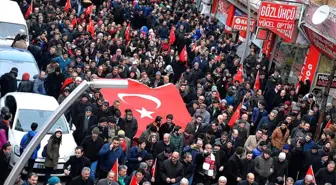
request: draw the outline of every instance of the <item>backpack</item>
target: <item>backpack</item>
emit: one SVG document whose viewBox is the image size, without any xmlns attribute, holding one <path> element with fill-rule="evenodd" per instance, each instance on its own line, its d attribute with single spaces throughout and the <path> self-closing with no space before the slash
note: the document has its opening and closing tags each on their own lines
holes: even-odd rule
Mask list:
<svg viewBox="0 0 336 185">
<path fill-rule="evenodd" d="M 47 148 L 48 142 L 44 147 L 42 153 L 42 157 L 46 158 L 47 154 Z"/>
<path fill-rule="evenodd" d="M 27 135 L 27 138 L 25 142 L 21 145 L 20 150 L 20 154 L 22 154 L 24 150 L 28 145 L 32 139 L 33 138 L 29 133 L 25 134 Z"/>
</svg>

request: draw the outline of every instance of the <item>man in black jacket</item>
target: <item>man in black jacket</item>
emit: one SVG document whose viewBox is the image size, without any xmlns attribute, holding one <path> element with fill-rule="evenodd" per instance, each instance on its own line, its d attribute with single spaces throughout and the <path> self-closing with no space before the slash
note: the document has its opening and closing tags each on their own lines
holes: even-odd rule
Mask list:
<svg viewBox="0 0 336 185">
<path fill-rule="evenodd" d="M 72 178 L 73 178 L 81 174 L 81 170 L 85 167 L 90 167 L 90 162 L 88 158 L 84 156 L 83 155 L 83 147 L 79 146 L 75 148 L 75 155 L 70 157 L 70 158 L 64 165 L 64 173 L 67 177 L 68 175 L 67 185 L 70 185 L 71 183 Z"/>
<path fill-rule="evenodd" d="M 79 114 L 75 120 L 76 120 L 74 123 L 76 127 L 76 129 L 73 134 L 76 142 L 79 146 L 80 144 L 86 136 L 91 134 L 89 131 L 90 127 L 95 126 L 97 126 L 98 122 L 97 116 L 93 114 L 93 111 L 91 106 L 87 106 L 84 113 Z"/>
<path fill-rule="evenodd" d="M 81 174 L 78 176 L 72 179 L 72 181 L 70 185 L 94 185 L 94 183 L 93 179 L 90 178 L 90 168 L 86 167 L 85 167 L 81 170 Z"/>
<path fill-rule="evenodd" d="M 17 90 L 17 79 L 16 79 L 18 75 L 18 69 L 15 67 L 13 67 L 10 71 L 10 72 L 3 74 L 0 79 L 0 84 L 1 92 L 0 96 L 1 98 L 7 94 L 7 93 L 12 92 L 16 92 Z"/>
<path fill-rule="evenodd" d="M 184 174 L 183 164 L 179 161 L 179 153 L 177 152 L 173 152 L 170 159 L 165 160 L 160 168 L 160 172 L 161 181 L 163 185 L 171 185 L 180 182 L 181 179 L 183 178 Z"/>
<path fill-rule="evenodd" d="M 0 177 L 0 184 L 4 184 L 4 183 L 6 179 L 9 174 L 9 164 L 11 156 L 11 153 L 12 147 L 10 143 L 4 143 L 0 152 L 0 172 L 1 170 Z"/>
<path fill-rule="evenodd" d="M 95 179 L 95 174 L 98 162 L 98 154 L 104 143 L 103 139 L 100 137 L 99 136 L 99 132 L 100 134 L 99 128 L 94 128 L 92 131 L 92 135 L 90 135 L 84 138 L 81 145 L 83 148 L 84 156 L 88 158 L 90 160 L 91 164 L 91 175 L 90 175 L 92 179 Z"/>
<path fill-rule="evenodd" d="M 258 185 L 258 183 L 254 181 L 255 179 L 255 177 L 253 173 L 248 173 L 246 177 L 246 180 L 243 180 L 238 183 L 238 185 Z"/>
<path fill-rule="evenodd" d="M 245 160 L 244 158 L 241 162 L 242 164 L 241 172 L 243 181 L 244 180 L 246 180 L 247 176 L 247 174 L 255 172 L 254 171 L 255 164 L 253 159 L 252 161 L 252 159 L 253 155 L 251 151 L 248 151 L 246 154 Z"/>
<path fill-rule="evenodd" d="M 131 110 L 130 109 L 126 109 L 125 112 L 126 115 L 122 122 L 121 122 L 119 126 L 121 130 L 124 130 L 126 134 L 126 137 L 130 138 L 132 141 L 138 130 L 138 123 L 136 119 L 135 119 Z"/>
<path fill-rule="evenodd" d="M 183 156 L 183 160 L 182 158 L 180 162 L 183 164 L 184 174 L 184 178 L 188 179 L 188 180 L 190 184 L 192 179 L 193 173 L 192 156 L 189 152 L 186 152 Z"/>
<path fill-rule="evenodd" d="M 156 157 L 157 161 L 156 166 L 157 171 L 156 169 L 155 180 L 156 184 L 161 184 L 161 178 L 160 176 L 161 174 L 157 172 L 161 169 L 161 166 L 163 166 L 164 161 L 170 158 L 171 154 L 171 150 L 168 146 L 167 148 L 165 148 L 163 152 L 159 153 Z"/>
<path fill-rule="evenodd" d="M 335 163 L 334 161 L 330 161 L 327 166 L 326 168 L 321 168 L 321 169 L 317 171 L 315 178 L 316 180 L 316 184 L 320 184 L 323 185 L 327 183 L 334 184 L 336 184 L 336 176 L 335 167 Z"/>
<path fill-rule="evenodd" d="M 232 155 L 228 161 L 225 170 L 225 176 L 226 176 L 228 181 L 228 185 L 235 185 L 242 180 L 241 167 L 241 161 L 240 161 L 242 156 L 245 151 L 242 147 L 238 147 L 236 150 L 235 154 Z"/>
</svg>

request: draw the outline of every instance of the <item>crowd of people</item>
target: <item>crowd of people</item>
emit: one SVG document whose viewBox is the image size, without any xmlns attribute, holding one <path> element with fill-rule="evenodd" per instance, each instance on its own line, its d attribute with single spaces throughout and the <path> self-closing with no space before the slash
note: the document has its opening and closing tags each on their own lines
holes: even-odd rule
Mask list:
<svg viewBox="0 0 336 185">
<path fill-rule="evenodd" d="M 28 92 L 54 96 L 60 104 L 83 80 L 128 78 L 133 79 L 154 88 L 169 83 L 175 84 L 193 120 L 184 129 L 174 123 L 174 115 L 168 113 L 156 117 L 139 138 L 135 137 L 138 130 L 138 123 L 131 109 L 120 111 L 120 101 L 107 102 L 98 89 L 91 89 L 83 94 L 65 113 L 68 122 L 77 126 L 73 135 L 78 147 L 74 148 L 75 154 L 63 165 L 67 185 L 178 185 L 266 185 L 325 185 L 336 184 L 336 140 L 335 136 L 336 124 L 329 122 L 336 108 L 328 105 L 321 129 L 317 124 L 320 113 L 319 104 L 310 90 L 310 80 L 299 79 L 300 88 L 283 81 L 278 68 L 268 71 L 269 62 L 265 54 L 260 53 L 260 49 L 252 44 L 245 62 L 241 64 L 236 52 L 240 42 L 229 33 L 225 32 L 214 17 L 200 14 L 193 0 L 141 0 L 137 1 L 115 0 L 76 1 L 56 0 L 33 0 L 33 11 L 27 18 L 31 46 L 29 47 L 37 61 L 41 72 L 37 74 L 24 73 L 20 85 L 16 87 L 18 70 L 14 67 L 0 78 L 1 96 L 9 92 Z M 36 148 L 26 168 L 28 175 L 22 180 L 18 178 L 17 184 L 36 185 L 39 178 L 33 169 L 38 149 L 43 149 L 42 155 L 45 159 L 45 171 L 44 184 L 60 185 L 60 178 L 49 176 L 57 165 L 59 157 L 59 148 L 62 143 L 62 130 L 58 128 L 50 138 L 46 146 Z M 6 140 L 8 133 L 8 126 L 12 116 L 6 107 L 1 110 L 0 123 L 1 148 L 0 157 L 0 185 L 5 180 L 9 172 L 9 163 L 12 147 Z M 37 133 L 38 123 L 31 123 L 31 130 L 21 139 L 21 148 L 23 151 L 31 139 Z M 32 4 L 29 0 L 17 0 L 21 7 L 24 16 Z M 242 80 L 236 78 L 239 69 L 244 69 Z M 237 108 L 240 108 L 239 117 L 232 124 Z M 183 51 L 187 50 L 187 60 L 180 56 Z M 29 81 L 30 75 L 34 75 L 34 81 Z M 255 86 L 257 75 L 259 86 Z M 113 169 L 117 163 L 117 169 Z"/>
</svg>

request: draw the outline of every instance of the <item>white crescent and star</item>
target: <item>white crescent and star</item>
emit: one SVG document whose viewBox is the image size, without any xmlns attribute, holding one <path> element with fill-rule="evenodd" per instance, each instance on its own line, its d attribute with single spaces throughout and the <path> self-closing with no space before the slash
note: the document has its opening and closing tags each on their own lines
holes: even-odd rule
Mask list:
<svg viewBox="0 0 336 185">
<path fill-rule="evenodd" d="M 134 94 L 122 93 L 118 93 L 117 95 L 119 99 L 125 103 L 129 104 L 128 102 L 123 99 L 126 97 L 137 97 L 149 100 L 155 103 L 156 105 L 156 109 L 158 109 L 161 105 L 161 101 L 157 98 L 153 96 L 144 94 Z M 144 118 L 147 117 L 151 119 L 153 119 L 154 118 L 150 115 L 154 113 L 155 112 L 149 111 L 146 108 L 142 107 L 142 109 L 135 109 L 136 111 L 140 113 L 140 118 Z"/>
</svg>

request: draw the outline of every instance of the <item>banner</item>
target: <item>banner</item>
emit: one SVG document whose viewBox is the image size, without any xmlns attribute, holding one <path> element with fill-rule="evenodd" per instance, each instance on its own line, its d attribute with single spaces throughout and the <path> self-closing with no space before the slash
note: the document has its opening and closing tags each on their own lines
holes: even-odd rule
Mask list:
<svg viewBox="0 0 336 185">
<path fill-rule="evenodd" d="M 234 15 L 234 11 L 235 7 L 226 0 L 218 0 L 218 6 L 217 11 L 215 16 L 221 23 L 225 25 L 225 30 L 229 31 L 231 30 L 232 20 Z"/>
<path fill-rule="evenodd" d="M 293 30 L 295 26 L 296 12 L 297 7 L 295 6 L 290 5 L 273 3 L 269 2 L 262 2 L 260 6 L 258 16 L 259 16 L 258 21 L 258 26 L 267 28 L 272 29 Z"/>
<path fill-rule="evenodd" d="M 336 58 L 336 44 L 330 41 L 326 38 L 310 29 L 307 27 L 305 27 L 305 29 L 311 43 L 320 51 L 325 54 L 329 57 L 332 58 Z"/>
<path fill-rule="evenodd" d="M 305 61 L 301 70 L 301 74 L 302 80 L 304 80 L 309 79 L 311 83 L 313 81 L 315 72 L 316 70 L 319 59 L 320 53 L 317 48 L 313 45 L 312 44 L 309 48 L 309 53 L 306 55 L 305 60 Z"/>
<path fill-rule="evenodd" d="M 246 31 L 247 29 L 248 18 L 243 16 L 234 16 L 233 21 L 232 29 L 235 30 Z M 255 25 L 256 20 L 251 18 L 250 23 L 250 31 L 253 32 Z"/>
<path fill-rule="evenodd" d="M 323 87 L 327 87 L 329 74 L 323 74 L 319 73 L 316 81 L 316 86 Z M 331 88 L 336 88 L 336 77 L 335 75 L 332 81 Z"/>
<path fill-rule="evenodd" d="M 295 27 L 292 28 L 294 29 L 290 30 L 274 29 L 269 29 L 273 32 L 279 36 L 284 39 L 285 42 L 287 42 L 291 43 L 293 41 L 294 31 L 295 30 L 297 30 L 293 28 Z"/>
</svg>

